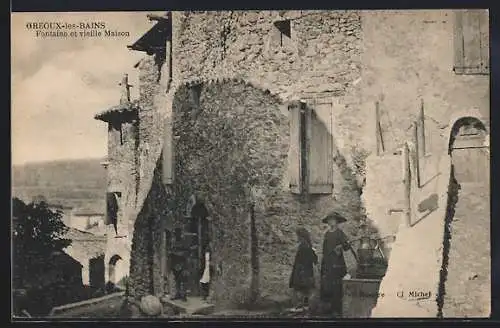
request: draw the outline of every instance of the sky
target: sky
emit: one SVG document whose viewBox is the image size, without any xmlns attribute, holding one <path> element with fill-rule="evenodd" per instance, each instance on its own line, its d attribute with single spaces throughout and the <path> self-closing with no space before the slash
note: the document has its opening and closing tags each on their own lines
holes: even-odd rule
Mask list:
<svg viewBox="0 0 500 328">
<path fill-rule="evenodd" d="M 129 50 L 126 46 L 132 44 L 154 25 L 146 16 L 149 12 L 103 12 L 99 13 L 13 13 L 11 17 L 11 61 L 12 73 L 11 77 L 12 91 L 11 117 L 12 139 L 12 164 L 16 165 L 30 162 L 66 159 L 106 157 L 107 149 L 107 128 L 106 124 L 93 118 L 95 114 L 117 104 L 120 99 L 120 88 L 118 84 L 125 73 L 129 73 L 129 83 L 134 86 L 131 90 L 132 99 L 137 96 L 137 85 L 138 71 L 133 66 L 143 57 L 145 53 Z M 96 22 L 104 22 L 107 29 L 129 32 L 129 37 L 89 37 L 85 38 L 37 37 L 34 30 L 29 30 L 26 25 L 31 22 L 60 22 L 65 23 Z"/>
</svg>

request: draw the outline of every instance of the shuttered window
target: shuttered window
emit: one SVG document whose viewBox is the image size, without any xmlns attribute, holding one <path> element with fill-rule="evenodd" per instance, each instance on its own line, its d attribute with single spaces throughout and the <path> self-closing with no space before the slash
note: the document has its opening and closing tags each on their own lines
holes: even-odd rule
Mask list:
<svg viewBox="0 0 500 328">
<path fill-rule="evenodd" d="M 308 154 L 308 192 L 311 194 L 328 194 L 333 192 L 333 162 L 332 149 L 333 145 L 332 134 L 332 105 L 331 98 L 325 98 L 321 99 L 316 99 L 311 102 L 311 106 L 307 112 L 308 116 L 306 120 L 308 123 L 308 135 L 307 140 L 309 141 Z"/>
<path fill-rule="evenodd" d="M 290 123 L 290 136 L 289 159 L 289 178 L 290 190 L 292 193 L 299 194 L 302 192 L 301 165 L 301 128 L 301 107 L 303 104 L 299 102 L 294 102 L 288 106 Z"/>
<path fill-rule="evenodd" d="M 328 98 L 308 100 L 307 104 L 300 102 L 289 105 L 290 125 L 289 177 L 291 192 L 297 194 L 305 193 L 314 194 L 329 194 L 333 192 L 333 155 L 332 118 L 332 101 Z"/>
<path fill-rule="evenodd" d="M 455 73 L 460 74 L 489 74 L 489 15 L 488 10 L 475 9 L 473 10 L 457 10 L 455 14 L 454 39 L 455 60 L 454 69 Z"/>
</svg>

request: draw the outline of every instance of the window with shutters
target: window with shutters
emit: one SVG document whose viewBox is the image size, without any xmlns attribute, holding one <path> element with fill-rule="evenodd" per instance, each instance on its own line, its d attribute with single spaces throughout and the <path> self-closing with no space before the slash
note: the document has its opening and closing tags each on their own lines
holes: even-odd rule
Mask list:
<svg viewBox="0 0 500 328">
<path fill-rule="evenodd" d="M 108 192 L 106 195 L 106 218 L 105 224 L 108 225 L 112 224 L 114 228 L 116 233 L 118 234 L 118 220 L 121 195 L 121 193 L 119 192 Z"/>
<path fill-rule="evenodd" d="M 286 44 L 291 37 L 292 30 L 291 27 L 291 21 L 288 19 L 285 20 L 276 21 L 275 20 L 274 25 L 276 29 L 275 37 L 278 42 L 279 40 L 279 46 L 282 47 Z"/>
<path fill-rule="evenodd" d="M 329 194 L 333 192 L 333 148 L 332 125 L 332 103 L 331 98 L 318 98 L 307 101 L 308 103 L 302 102 L 294 103 L 289 106 L 290 122 L 289 178 L 291 192 L 298 194 Z"/>
<path fill-rule="evenodd" d="M 489 74 L 489 15 L 488 10 L 476 9 L 472 10 L 457 10 L 455 14 L 454 39 L 454 45 L 455 57 L 454 70 L 456 74 L 464 74 L 469 75 L 476 74 L 480 74 L 484 75 Z"/>
</svg>

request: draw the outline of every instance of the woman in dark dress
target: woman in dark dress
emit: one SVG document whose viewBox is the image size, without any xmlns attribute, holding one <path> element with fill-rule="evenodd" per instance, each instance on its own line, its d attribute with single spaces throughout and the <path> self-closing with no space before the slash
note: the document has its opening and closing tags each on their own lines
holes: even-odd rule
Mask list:
<svg viewBox="0 0 500 328">
<path fill-rule="evenodd" d="M 318 258 L 312 247 L 312 244 L 309 232 L 304 228 L 300 227 L 296 231 L 299 243 L 293 266 L 292 273 L 290 278 L 289 287 L 294 289 L 301 297 L 301 307 L 308 307 L 309 298 L 311 291 L 314 287 L 314 267 L 318 262 Z"/>
<path fill-rule="evenodd" d="M 342 278 L 346 275 L 347 271 L 343 252 L 348 250 L 352 251 L 355 258 L 356 255 L 350 244 L 346 235 L 338 226 L 347 220 L 337 212 L 333 212 L 321 221 L 329 225 L 329 230 L 325 233 L 323 245 L 323 257 L 321 263 L 321 285 L 320 296 L 322 301 L 330 305 L 333 313 L 338 316 L 342 316 Z"/>
</svg>

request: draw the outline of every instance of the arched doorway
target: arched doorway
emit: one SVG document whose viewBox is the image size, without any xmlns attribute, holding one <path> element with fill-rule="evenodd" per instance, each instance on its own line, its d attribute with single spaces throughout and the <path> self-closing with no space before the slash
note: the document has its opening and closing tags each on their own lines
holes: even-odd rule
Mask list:
<svg viewBox="0 0 500 328">
<path fill-rule="evenodd" d="M 441 279 L 441 296 L 438 302 L 443 317 L 480 317 L 488 315 L 491 302 L 490 295 L 491 284 L 490 222 L 489 155 L 487 141 L 488 135 L 485 125 L 477 118 L 470 116 L 464 116 L 456 121 L 451 128 L 449 144 L 449 153 L 452 163 L 450 183 L 448 193 L 448 205 L 445 223 L 445 234 L 443 260 L 443 267 Z"/>
<path fill-rule="evenodd" d="M 484 125 L 479 119 L 472 117 L 463 117 L 456 121 L 452 128 L 449 143 L 449 151 L 454 169 L 455 178 L 460 185 L 465 184 L 483 184 L 489 182 L 489 159 L 488 148 L 485 142 L 487 137 L 486 129 Z"/>
<path fill-rule="evenodd" d="M 118 255 L 113 255 L 110 259 L 108 265 L 108 272 L 109 282 L 110 282 L 116 285 L 118 282 L 118 278 L 116 270 L 117 264 L 122 258 Z"/>
<path fill-rule="evenodd" d="M 205 263 L 205 255 L 210 243 L 210 228 L 209 213 L 203 200 L 193 195 L 188 200 L 186 206 L 184 230 L 184 234 L 188 238 L 190 246 L 190 252 L 188 256 L 188 264 L 190 273 L 190 277 L 187 288 L 189 289 L 191 295 L 200 295 L 201 291 L 199 282 L 201 277 L 203 267 Z"/>
</svg>

